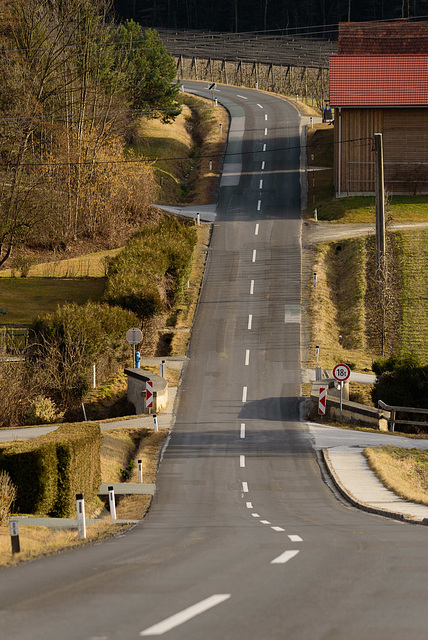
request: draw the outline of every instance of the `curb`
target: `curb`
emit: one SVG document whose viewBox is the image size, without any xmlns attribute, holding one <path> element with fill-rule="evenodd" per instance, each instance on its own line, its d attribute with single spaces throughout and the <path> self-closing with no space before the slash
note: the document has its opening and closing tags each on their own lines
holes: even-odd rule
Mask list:
<svg viewBox="0 0 428 640">
<path fill-rule="evenodd" d="M 428 526 L 428 519 L 416 520 L 409 517 L 404 514 L 381 509 L 362 502 L 356 499 L 344 486 L 338 477 L 331 462 L 328 452 L 328 449 L 323 448 L 320 450 L 321 456 L 329 475 L 335 486 L 343 498 L 353 506 L 369 513 L 412 524 Z"/>
</svg>

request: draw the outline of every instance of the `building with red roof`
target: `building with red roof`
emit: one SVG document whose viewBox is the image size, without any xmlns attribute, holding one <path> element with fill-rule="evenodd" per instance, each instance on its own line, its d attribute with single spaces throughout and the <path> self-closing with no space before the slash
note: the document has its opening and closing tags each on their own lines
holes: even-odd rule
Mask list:
<svg viewBox="0 0 428 640">
<path fill-rule="evenodd" d="M 335 109 L 335 189 L 338 196 L 375 193 L 373 134 L 383 133 L 385 179 L 386 189 L 390 194 L 428 193 L 428 22 L 412 23 L 405 21 L 396 21 L 392 23 L 346 23 L 340 25 L 338 54 L 330 56 L 330 105 Z"/>
</svg>

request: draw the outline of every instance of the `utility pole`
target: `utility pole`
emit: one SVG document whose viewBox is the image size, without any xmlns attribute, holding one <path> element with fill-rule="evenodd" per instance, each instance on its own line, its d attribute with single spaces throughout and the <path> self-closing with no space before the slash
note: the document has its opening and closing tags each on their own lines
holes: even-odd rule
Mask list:
<svg viewBox="0 0 428 640">
<path fill-rule="evenodd" d="M 375 199 L 376 221 L 376 263 L 377 269 L 383 270 L 386 252 L 386 248 L 385 201 L 384 176 L 383 149 L 383 141 L 381 133 L 374 133 L 375 155 Z"/>
</svg>

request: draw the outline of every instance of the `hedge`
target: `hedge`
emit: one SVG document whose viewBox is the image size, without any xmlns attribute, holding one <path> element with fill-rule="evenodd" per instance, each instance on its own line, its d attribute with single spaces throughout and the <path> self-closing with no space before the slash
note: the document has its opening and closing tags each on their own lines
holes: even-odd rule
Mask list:
<svg viewBox="0 0 428 640">
<path fill-rule="evenodd" d="M 44 514 L 54 517 L 69 517 L 75 515 L 76 503 L 76 493 L 82 493 L 88 501 L 97 496 L 101 482 L 100 456 L 101 434 L 99 424 L 89 423 L 62 424 L 55 431 L 35 439 L 0 446 L 0 469 L 7 471 L 18 490 L 15 511 L 30 514 Z"/>
</svg>

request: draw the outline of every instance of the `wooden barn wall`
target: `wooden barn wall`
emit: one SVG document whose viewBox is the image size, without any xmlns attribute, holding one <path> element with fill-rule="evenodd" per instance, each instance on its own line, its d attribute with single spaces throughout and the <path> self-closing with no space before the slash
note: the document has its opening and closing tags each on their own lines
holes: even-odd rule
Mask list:
<svg viewBox="0 0 428 640">
<path fill-rule="evenodd" d="M 364 194 L 373 194 L 375 186 L 373 139 L 374 133 L 383 133 L 385 184 L 386 191 L 391 194 L 411 194 L 428 193 L 428 108 L 407 108 L 371 109 L 343 108 L 341 121 L 341 151 L 340 190 L 341 196 Z M 339 114 L 336 108 L 335 115 L 335 183 L 336 195 L 339 191 L 339 172 L 338 168 L 339 158 Z"/>
</svg>

